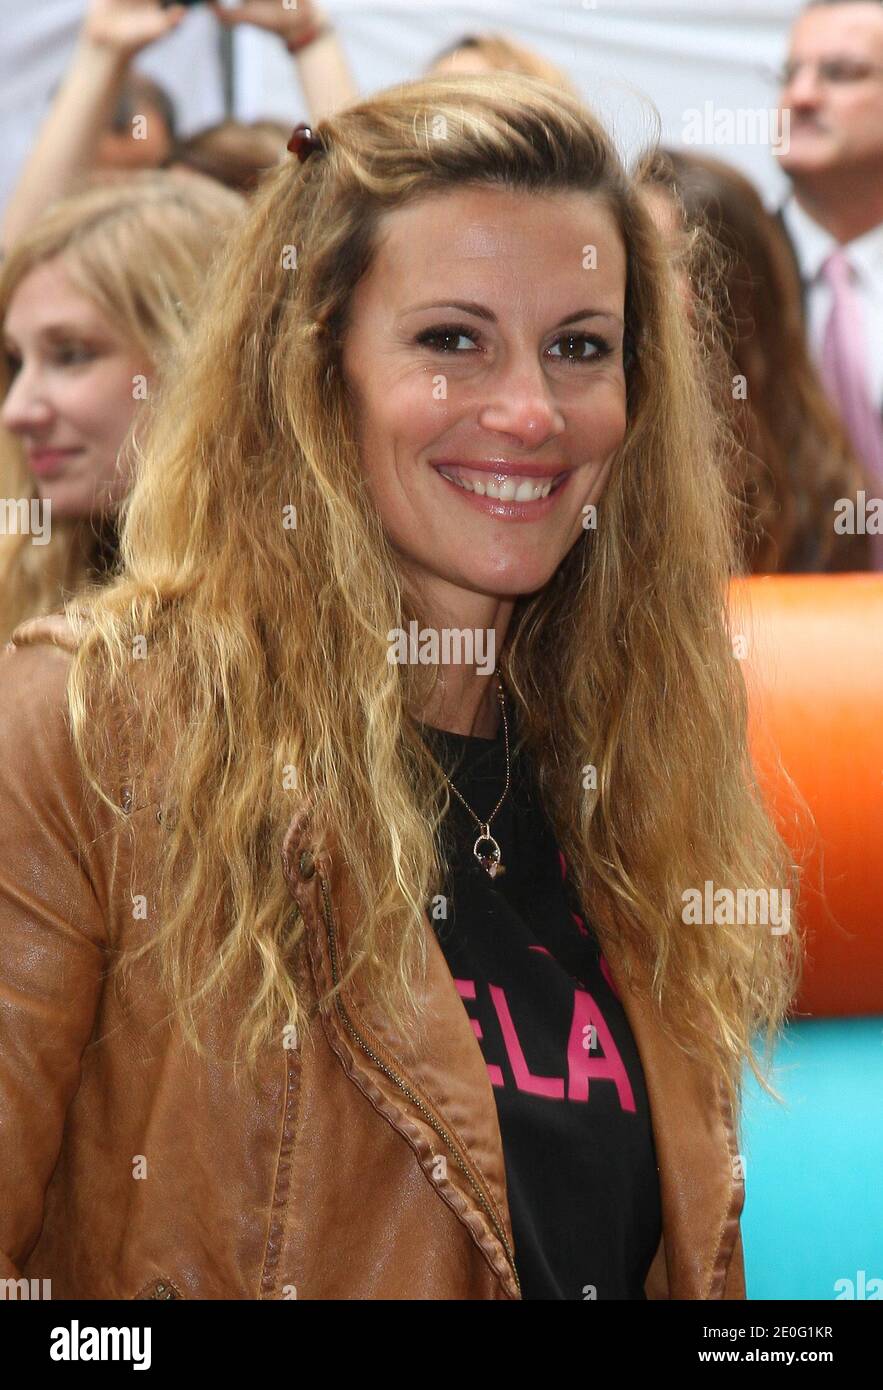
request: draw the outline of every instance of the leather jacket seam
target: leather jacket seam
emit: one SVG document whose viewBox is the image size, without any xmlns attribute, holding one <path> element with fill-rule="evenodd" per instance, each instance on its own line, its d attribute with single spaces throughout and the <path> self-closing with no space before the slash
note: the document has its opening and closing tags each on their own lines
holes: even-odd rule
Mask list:
<svg viewBox="0 0 883 1390">
<path fill-rule="evenodd" d="M 386 1054 L 408 1078 L 409 1082 L 423 1099 L 427 1100 L 436 1114 L 444 1114 L 443 1109 L 431 1090 L 416 1082 L 400 1059 L 385 1046 L 366 1022 L 355 1004 L 348 998 L 347 1006 L 369 1039 L 381 1052 Z M 490 1184 L 480 1164 L 458 1130 L 446 1115 L 444 1123 L 455 1138 L 463 1154 L 468 1156 L 470 1162 L 481 1179 L 485 1189 L 495 1217 L 503 1230 L 506 1231 L 509 1223 L 503 1220 L 499 1208 L 492 1195 Z"/>
<path fill-rule="evenodd" d="M 286 1215 L 289 1209 L 292 1184 L 293 1161 L 299 1109 L 301 1064 L 293 1049 L 285 1049 L 286 1072 L 282 1127 L 276 1168 L 259 1289 L 259 1299 L 269 1298 L 275 1290 L 277 1273 L 286 1226 Z"/>
<path fill-rule="evenodd" d="M 496 1247 L 496 1240 L 490 1234 L 480 1213 L 470 1208 L 465 1198 L 449 1179 L 435 1179 L 428 1173 L 426 1164 L 434 1161 L 431 1145 L 420 1127 L 399 1106 L 394 1104 L 376 1080 L 359 1062 L 351 1045 L 330 1018 L 328 1009 L 321 1009 L 320 1014 L 323 1031 L 331 1048 L 345 1072 L 379 1114 L 403 1137 L 417 1157 L 422 1173 L 434 1191 L 466 1226 L 473 1241 L 510 1298 L 516 1297 L 511 1271 L 506 1260 Z M 324 961 L 316 961 L 317 945 L 308 933 L 308 954 L 315 985 L 318 990 Z M 421 1147 L 425 1148 L 426 1154 L 421 1154 Z"/>
<path fill-rule="evenodd" d="M 443 1114 L 443 1110 L 433 1093 L 415 1079 L 406 1066 L 377 1035 L 366 1021 L 353 997 L 352 990 L 345 987 L 340 998 L 366 1038 L 383 1057 L 395 1065 L 396 1069 L 408 1078 L 409 1084 L 437 1115 Z M 455 1138 L 462 1156 L 468 1156 L 468 1160 L 481 1180 L 494 1217 L 502 1230 L 511 1238 L 511 1222 L 503 1219 L 498 1204 L 493 1198 L 489 1182 L 481 1166 L 457 1129 L 446 1115 L 445 1125 Z M 317 901 L 319 888 L 314 888 L 311 907 L 317 923 L 322 921 L 322 932 L 324 928 L 323 915 Z M 293 882 L 291 875 L 290 855 L 287 861 L 283 851 L 283 860 L 289 882 Z M 423 926 L 431 932 L 431 926 L 425 917 Z M 310 951 L 311 966 L 314 961 L 312 945 Z M 325 973 L 314 970 L 314 981 L 318 973 Z M 467 1016 L 464 1010 L 464 1024 Z"/>
<path fill-rule="evenodd" d="M 330 1038 L 329 1040 L 346 1072 L 376 1110 L 404 1137 L 414 1152 L 428 1184 L 466 1225 L 472 1239 L 503 1285 L 510 1297 L 514 1297 L 511 1273 L 506 1262 L 498 1254 L 495 1240 L 490 1234 L 480 1213 L 472 1208 L 457 1187 L 447 1178 L 433 1178 L 427 1168 L 434 1163 L 436 1157 L 431 1144 L 417 1122 L 390 1099 L 379 1084 L 357 1061 L 347 1045 L 345 1059 Z"/>
<path fill-rule="evenodd" d="M 718 1091 L 719 1116 L 723 1127 L 730 1164 L 731 1183 L 727 1205 L 714 1246 L 716 1253 L 711 1268 L 708 1297 L 723 1299 L 726 1287 L 726 1278 L 737 1240 L 740 1214 L 744 1204 L 745 1189 L 743 1180 L 735 1177 L 734 1161 L 738 1156 L 738 1150 L 730 1106 L 720 1085 Z"/>
</svg>

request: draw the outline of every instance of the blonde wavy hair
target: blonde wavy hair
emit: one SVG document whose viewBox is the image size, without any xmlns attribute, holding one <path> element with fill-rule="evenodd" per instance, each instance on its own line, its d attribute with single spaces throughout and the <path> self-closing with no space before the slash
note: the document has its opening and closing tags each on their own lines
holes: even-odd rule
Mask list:
<svg viewBox="0 0 883 1390">
<path fill-rule="evenodd" d="M 444 883 L 439 830 L 449 802 L 443 773 L 419 735 L 418 718 L 439 675 L 434 667 L 388 663 L 388 632 L 426 619 L 406 584 L 363 482 L 353 413 L 340 363 L 353 288 L 372 263 L 379 214 L 428 195 L 475 185 L 510 187 L 533 196 L 578 189 L 608 204 L 627 248 L 627 433 L 613 464 L 597 532 L 572 548 L 545 590 L 517 601 L 500 666 L 560 844 L 603 948 L 620 960 L 630 982 L 658 1000 L 673 1038 L 716 1071 L 734 1099 L 744 1058 L 761 1080 L 752 1036 L 762 1026 L 769 1044 L 791 1001 L 799 966 L 797 940 L 746 927 L 686 928 L 681 919 L 686 888 L 776 885 L 792 879 L 787 853 L 761 806 L 746 745 L 746 693 L 727 627 L 727 584 L 735 569 L 733 512 L 716 459 L 721 429 L 705 382 L 702 357 L 651 220 L 601 126 L 579 102 L 537 79 L 502 75 L 422 80 L 393 88 L 318 123 L 328 150 L 272 173 L 216 274 L 212 299 L 150 423 L 123 533 L 124 573 L 71 617 L 82 634 L 69 688 L 74 736 L 93 783 L 114 809 L 109 701 L 136 706 L 140 731 L 122 777 L 143 778 L 153 746 L 175 747 L 163 780 L 161 912 L 155 936 L 134 954 L 154 951 L 184 1032 L 199 1051 L 199 1010 L 222 999 L 234 979 L 251 983 L 237 1038 L 249 1061 L 310 1009 L 295 980 L 304 925 L 280 872 L 279 847 L 297 806 L 309 803 L 318 847 L 334 826 L 360 901 L 343 981 L 356 971 L 402 1027 L 419 1019 L 418 984 L 425 961 L 428 904 Z M 132 661 L 132 641 L 146 636 L 150 661 Z M 582 788 L 585 764 L 598 768 L 597 792 Z M 286 790 L 285 769 L 298 768 L 298 792 Z M 293 504 L 298 529 L 281 524 Z M 297 247 L 296 273 L 283 253 Z"/>
<path fill-rule="evenodd" d="M 167 350 L 179 344 L 186 329 L 189 311 L 204 281 L 206 259 L 214 253 L 215 240 L 230 229 L 243 204 L 236 195 L 204 178 L 150 171 L 90 186 L 51 205 L 12 246 L 0 270 L 0 321 L 4 320 L 15 292 L 32 269 L 58 257 L 70 282 L 100 309 L 112 325 L 157 370 Z M 53 519 L 49 544 L 34 547 L 27 533 L 0 535 L 0 638 L 8 635 L 20 621 L 61 607 L 63 595 L 74 593 L 95 575 L 101 535 L 88 520 Z M 18 440 L 0 426 L 0 491 L 4 498 L 32 498 L 39 495 Z M 5 353 L 0 355 L 0 398 L 5 397 L 10 385 L 10 367 Z"/>
</svg>

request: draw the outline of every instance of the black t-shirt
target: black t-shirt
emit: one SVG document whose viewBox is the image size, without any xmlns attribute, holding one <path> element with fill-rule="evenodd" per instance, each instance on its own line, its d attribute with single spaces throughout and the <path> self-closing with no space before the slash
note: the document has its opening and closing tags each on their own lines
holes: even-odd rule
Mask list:
<svg viewBox="0 0 883 1390">
<path fill-rule="evenodd" d="M 584 921 L 525 756 L 515 757 L 515 727 L 510 714 L 511 778 L 509 793 L 491 825 L 506 873 L 491 878 L 472 853 L 479 827 L 454 795 L 442 830 L 449 869 L 442 900 L 430 905 L 429 916 L 483 1052 L 497 1102 L 517 1268 L 526 1299 L 643 1299 L 645 1278 L 661 1236 L 658 1174 L 643 1072 L 637 1047 L 593 931 Z M 452 734 L 423 724 L 422 733 L 446 773 L 481 818 L 490 814 L 505 785 L 505 749 L 501 727 L 495 740 Z"/>
</svg>

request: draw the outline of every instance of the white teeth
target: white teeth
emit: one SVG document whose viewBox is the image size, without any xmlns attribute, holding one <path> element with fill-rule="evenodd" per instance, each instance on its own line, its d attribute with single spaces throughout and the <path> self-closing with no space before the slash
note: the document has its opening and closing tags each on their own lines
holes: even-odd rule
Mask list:
<svg viewBox="0 0 883 1390">
<path fill-rule="evenodd" d="M 466 480 L 462 480 L 440 468 L 439 473 L 448 480 L 457 485 L 469 491 L 473 491 L 473 485 Z"/>
<path fill-rule="evenodd" d="M 440 468 L 441 475 L 465 490 L 480 496 L 487 496 L 496 500 L 522 502 L 538 500 L 547 497 L 552 489 L 552 479 L 523 478 L 519 480 L 513 477 L 505 477 L 501 481 L 489 475 L 485 481 L 473 480 L 453 474 Z"/>
</svg>

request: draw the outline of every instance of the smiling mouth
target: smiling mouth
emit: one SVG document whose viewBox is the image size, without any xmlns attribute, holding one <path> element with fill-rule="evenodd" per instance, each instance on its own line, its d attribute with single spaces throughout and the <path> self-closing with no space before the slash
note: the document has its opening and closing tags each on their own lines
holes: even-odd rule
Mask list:
<svg viewBox="0 0 883 1390">
<path fill-rule="evenodd" d="M 64 450 L 50 449 L 39 451 L 34 451 L 28 455 L 28 464 L 31 470 L 36 476 L 44 478 L 55 478 L 66 471 L 66 467 L 70 459 L 82 452 L 81 448 Z"/>
<path fill-rule="evenodd" d="M 520 503 L 538 501 L 547 497 L 563 483 L 568 474 L 567 469 L 553 478 L 538 476 L 516 476 L 485 471 L 436 467 L 439 474 L 465 491 L 496 500 Z"/>
</svg>

